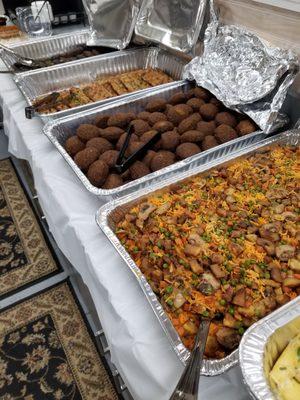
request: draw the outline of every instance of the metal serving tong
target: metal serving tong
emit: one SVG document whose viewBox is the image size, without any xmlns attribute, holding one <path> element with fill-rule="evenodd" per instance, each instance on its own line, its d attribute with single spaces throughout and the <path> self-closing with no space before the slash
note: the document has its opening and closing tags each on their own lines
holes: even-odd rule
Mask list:
<svg viewBox="0 0 300 400">
<path fill-rule="evenodd" d="M 134 132 L 133 125 L 130 124 L 127 133 L 124 143 L 120 151 L 116 162 L 115 167 L 118 173 L 122 173 L 126 171 L 135 161 L 140 159 L 146 155 L 147 151 L 153 147 L 161 138 L 161 133 L 158 133 L 152 137 L 149 141 L 127 158 L 125 158 L 125 153 L 129 145 L 131 136 Z"/>
<path fill-rule="evenodd" d="M 207 319 L 202 319 L 199 327 L 195 341 L 194 347 L 190 355 L 190 357 L 181 377 L 172 395 L 171 394 L 170 400 L 197 400 L 198 396 L 198 390 L 200 375 L 203 359 L 204 352 L 209 330 L 211 320 Z"/>
<path fill-rule="evenodd" d="M 7 53 L 15 59 L 17 64 L 24 66 L 28 68 L 38 68 L 43 67 L 42 63 L 40 61 L 28 58 L 29 57 L 24 57 L 16 53 L 11 49 L 2 44 L 0 44 L 0 49 L 1 49 Z"/>
</svg>

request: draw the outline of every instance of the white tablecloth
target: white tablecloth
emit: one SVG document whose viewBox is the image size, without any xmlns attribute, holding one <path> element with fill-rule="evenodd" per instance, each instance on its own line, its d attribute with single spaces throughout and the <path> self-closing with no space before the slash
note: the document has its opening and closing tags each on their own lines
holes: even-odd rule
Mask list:
<svg viewBox="0 0 300 400">
<path fill-rule="evenodd" d="M 134 398 L 138 400 L 168 400 L 183 368 L 133 276 L 110 244 L 96 226 L 95 213 L 101 204 L 97 198 L 87 192 L 57 151 L 42 133 L 42 124 L 39 119 L 27 120 L 24 115 L 25 101 L 9 75 L 0 75 L 0 102 L 3 108 L 5 133 L 9 138 L 9 151 L 17 157 L 28 160 L 32 168 L 39 199 L 51 231 L 61 250 L 78 271 L 89 288 L 110 346 L 112 358 Z M 201 399 L 224 400 L 247 400 L 249 397 L 243 384 L 239 366 L 215 378 L 201 377 L 200 387 Z"/>
</svg>

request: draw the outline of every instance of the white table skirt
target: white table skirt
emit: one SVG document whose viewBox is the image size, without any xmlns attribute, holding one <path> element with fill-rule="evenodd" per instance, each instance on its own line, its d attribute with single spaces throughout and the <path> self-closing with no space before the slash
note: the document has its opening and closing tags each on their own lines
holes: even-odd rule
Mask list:
<svg viewBox="0 0 300 400">
<path fill-rule="evenodd" d="M 139 286 L 124 263 L 96 225 L 95 214 L 101 203 L 97 198 L 87 192 L 59 154 L 42 132 L 42 123 L 39 119 L 27 120 L 24 115 L 25 102 L 10 75 L 0 74 L 0 103 L 3 107 L 5 132 L 9 139 L 9 151 L 17 157 L 28 160 L 31 166 L 39 199 L 51 231 L 61 250 L 80 274 L 90 291 L 110 346 L 113 362 L 121 374 L 135 400 L 168 400 L 183 368 L 152 311 Z M 248 400 L 249 396 L 243 384 L 240 368 L 236 367 L 215 378 L 201 377 L 200 387 L 201 399 L 222 400 Z"/>
</svg>

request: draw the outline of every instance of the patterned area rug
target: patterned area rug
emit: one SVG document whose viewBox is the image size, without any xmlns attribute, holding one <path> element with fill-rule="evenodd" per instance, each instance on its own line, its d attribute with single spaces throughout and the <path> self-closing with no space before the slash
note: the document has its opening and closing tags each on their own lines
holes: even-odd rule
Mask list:
<svg viewBox="0 0 300 400">
<path fill-rule="evenodd" d="M 7 400 L 14 400 L 18 399 L 31 400 L 116 400 L 118 397 L 88 331 L 78 306 L 68 283 L 66 281 L 0 313 L 0 399 Z"/>
<path fill-rule="evenodd" d="M 38 222 L 17 177 L 10 159 L 0 161 L 0 298 L 34 282 L 50 274 L 57 273 L 59 270 L 48 247 Z"/>
</svg>

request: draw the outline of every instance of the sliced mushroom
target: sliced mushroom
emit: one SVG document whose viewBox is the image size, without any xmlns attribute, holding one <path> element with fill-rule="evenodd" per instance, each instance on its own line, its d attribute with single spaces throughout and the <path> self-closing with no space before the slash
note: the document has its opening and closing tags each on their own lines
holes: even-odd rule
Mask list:
<svg viewBox="0 0 300 400">
<path fill-rule="evenodd" d="M 233 204 L 237 202 L 237 201 L 232 195 L 228 195 L 226 198 L 226 202 L 230 204 Z"/>
<path fill-rule="evenodd" d="M 276 256 L 282 261 L 287 261 L 292 258 L 294 257 L 295 253 L 295 247 L 294 247 L 290 245 L 280 245 L 275 248 L 275 250 Z"/>
<path fill-rule="evenodd" d="M 222 264 L 224 260 L 224 258 L 221 254 L 213 253 L 210 258 L 211 258 L 211 261 L 215 264 Z"/>
<path fill-rule="evenodd" d="M 300 286 L 300 280 L 295 278 L 289 277 L 285 279 L 284 278 L 283 285 L 288 287 L 295 288 Z"/>
<path fill-rule="evenodd" d="M 188 238 L 188 242 L 192 245 L 197 245 L 201 246 L 201 245 L 205 244 L 205 242 L 197 232 L 191 232 Z"/>
<path fill-rule="evenodd" d="M 217 331 L 216 336 L 217 340 L 221 345 L 227 349 L 231 350 L 238 346 L 240 340 L 240 336 L 235 329 L 224 327 L 222 327 Z"/>
<path fill-rule="evenodd" d="M 216 264 L 211 264 L 210 267 L 211 271 L 212 271 L 216 278 L 224 278 L 227 274 L 221 267 L 220 265 Z"/>
<path fill-rule="evenodd" d="M 199 264 L 197 260 L 193 259 L 189 260 L 189 262 L 191 269 L 194 273 L 199 275 L 199 274 L 203 273 L 203 267 Z"/>
<path fill-rule="evenodd" d="M 223 298 L 228 302 L 230 302 L 232 299 L 234 294 L 234 290 L 230 285 L 225 291 L 224 295 L 223 293 Z"/>
<path fill-rule="evenodd" d="M 270 286 L 274 288 L 277 288 L 281 286 L 279 282 L 275 282 L 274 280 L 268 279 L 262 279 L 261 282 L 266 286 Z"/>
<path fill-rule="evenodd" d="M 291 269 L 295 271 L 300 272 L 300 261 L 296 259 L 290 259 L 288 263 Z"/>
<path fill-rule="evenodd" d="M 244 250 L 242 246 L 236 243 L 232 242 L 231 242 L 229 246 L 232 252 L 236 255 L 240 255 Z"/>
<path fill-rule="evenodd" d="M 275 242 L 279 240 L 280 238 L 278 232 L 280 225 L 278 222 L 273 222 L 275 223 L 268 223 L 263 225 L 259 228 L 259 232 L 262 238 Z"/>
<path fill-rule="evenodd" d="M 266 251 L 268 255 L 274 255 L 275 253 L 275 246 L 271 241 L 266 239 L 258 238 L 257 240 L 257 244 L 263 247 Z"/>
<path fill-rule="evenodd" d="M 234 328 L 238 328 L 239 326 L 239 321 L 236 320 L 231 314 L 227 313 L 226 312 L 223 320 L 223 324 L 225 327 Z"/>
<path fill-rule="evenodd" d="M 192 335 L 196 334 L 198 329 L 197 328 L 196 324 L 194 322 L 190 321 L 186 322 L 183 326 L 183 327 L 188 333 Z"/>
<path fill-rule="evenodd" d="M 280 268 L 274 267 L 271 270 L 271 276 L 274 281 L 281 283 L 283 280 L 281 274 L 281 272 Z"/>
<path fill-rule="evenodd" d="M 209 283 L 205 281 L 201 281 L 197 288 L 201 293 L 207 296 L 210 296 L 214 291 L 214 290 L 213 286 Z"/>
<path fill-rule="evenodd" d="M 277 294 L 275 298 L 277 303 L 280 305 L 286 304 L 286 303 L 290 301 L 290 298 L 285 294 Z"/>
<path fill-rule="evenodd" d="M 258 237 L 256 234 L 248 234 L 247 236 L 246 234 L 246 239 L 253 243 L 255 243 Z"/>
<path fill-rule="evenodd" d="M 232 301 L 232 303 L 241 307 L 245 307 L 246 303 L 246 293 L 245 289 L 241 288 L 236 293 Z"/>
<path fill-rule="evenodd" d="M 156 214 L 160 215 L 164 214 L 170 209 L 171 205 L 171 203 L 167 202 L 165 203 L 160 206 L 159 207 L 156 211 Z"/>
<path fill-rule="evenodd" d="M 209 282 L 207 283 L 211 284 L 214 289 L 217 290 L 219 289 L 221 285 L 219 281 L 210 273 L 204 273 L 202 277 L 203 277 L 203 280 Z"/>
<path fill-rule="evenodd" d="M 182 307 L 182 306 L 186 301 L 186 300 L 181 292 L 178 292 L 175 297 L 174 302 L 174 307 L 177 309 L 181 307 Z"/>
<path fill-rule="evenodd" d="M 188 256 L 190 256 L 197 257 L 200 253 L 202 249 L 201 246 L 197 245 L 186 244 L 184 248 L 184 253 Z"/>
<path fill-rule="evenodd" d="M 145 203 L 143 205 L 142 203 L 140 210 L 138 214 L 138 218 L 143 221 L 147 220 L 150 215 L 156 208 L 157 207 L 151 204 Z"/>
</svg>

